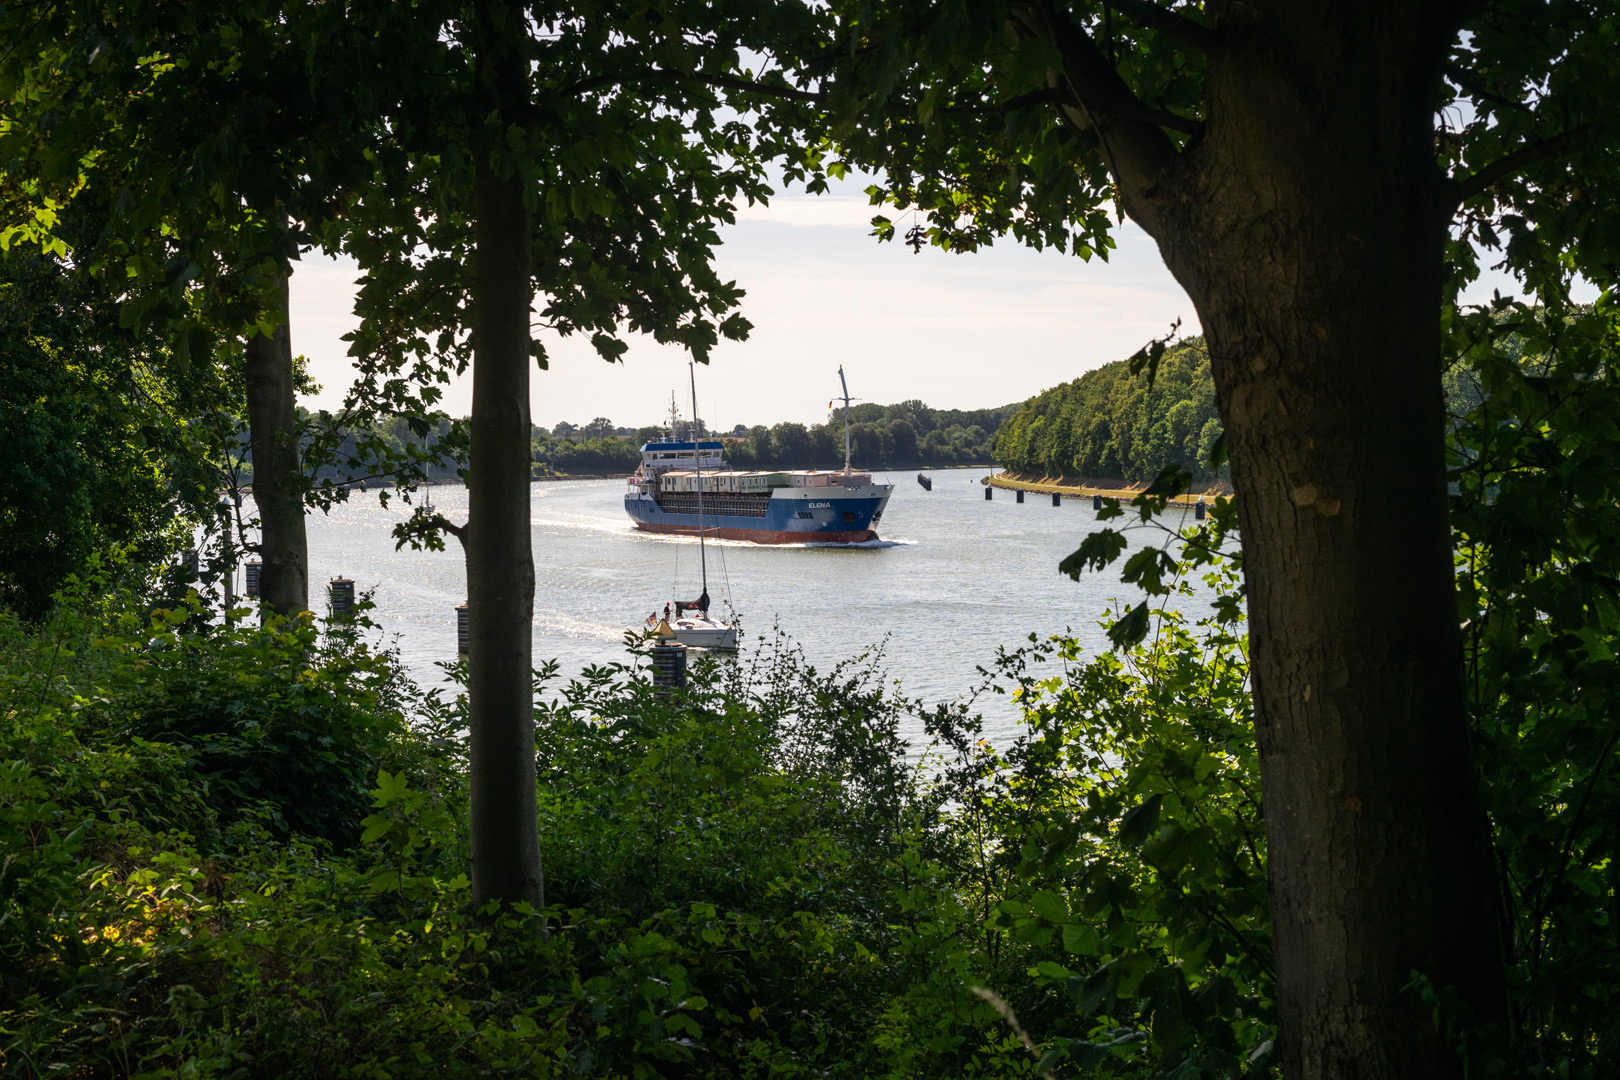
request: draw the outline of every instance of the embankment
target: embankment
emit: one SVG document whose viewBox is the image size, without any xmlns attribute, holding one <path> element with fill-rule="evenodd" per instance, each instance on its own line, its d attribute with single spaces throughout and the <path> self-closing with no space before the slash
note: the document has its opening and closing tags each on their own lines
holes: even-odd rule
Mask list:
<svg viewBox="0 0 1620 1080">
<path fill-rule="evenodd" d="M 1121 478 L 1106 478 L 1075 476 L 1038 476 L 1033 474 L 1005 471 L 986 478 L 983 482 L 995 487 L 1087 497 L 1099 494 L 1110 498 L 1130 499 L 1142 493 L 1149 485 L 1149 481 L 1127 481 Z M 1193 502 L 1200 498 L 1231 497 L 1232 491 L 1229 483 L 1218 481 L 1194 482 L 1188 494 L 1178 497 L 1178 501 Z"/>
</svg>

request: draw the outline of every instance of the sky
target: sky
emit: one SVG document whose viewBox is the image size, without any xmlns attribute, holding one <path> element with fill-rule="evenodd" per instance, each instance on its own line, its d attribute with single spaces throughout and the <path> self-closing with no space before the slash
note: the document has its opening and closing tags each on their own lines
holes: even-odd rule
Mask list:
<svg viewBox="0 0 1620 1080">
<path fill-rule="evenodd" d="M 697 374 L 699 414 L 711 428 L 826 420 L 828 400 L 839 392 L 837 369 L 843 364 L 853 398 L 887 404 L 917 397 L 935 408 L 977 409 L 1015 403 L 1109 361 L 1125 358 L 1180 319 L 1183 333 L 1198 333 L 1191 302 L 1163 266 L 1152 239 L 1127 222 L 1108 262 L 1025 248 L 1011 241 L 967 256 L 878 242 L 869 235 L 873 210 L 860 190 L 864 182 L 849 181 L 825 196 L 781 193 L 767 206 L 741 207 L 737 224 L 722 229 L 717 270 L 746 290 L 740 312 L 755 325 L 746 343 L 722 342 Z M 683 417 L 690 412 L 684 353 L 633 335 L 621 364 L 602 361 L 584 339 L 547 335 L 550 370 L 532 375 L 532 418 L 547 429 L 564 420 L 580 425 L 602 415 L 621 427 L 657 424 L 667 414 L 671 391 L 678 393 Z M 315 408 L 337 406 L 352 378 L 343 335 L 352 329 L 355 266 L 310 252 L 290 279 L 292 347 L 306 358 L 322 393 L 303 402 Z M 445 410 L 460 416 L 469 410 L 470 379 L 463 379 L 446 394 Z"/>
<path fill-rule="evenodd" d="M 916 398 L 938 409 L 978 409 L 1015 403 L 1109 361 L 1125 358 L 1180 320 L 1182 336 L 1200 332 L 1191 302 L 1163 265 L 1153 240 L 1128 221 L 1115 233 L 1118 246 L 1107 262 L 1023 247 L 1011 239 L 979 253 L 957 255 L 926 247 L 918 255 L 898 242 L 880 244 L 869 233 L 873 209 L 861 191 L 867 180 L 849 179 L 821 197 L 783 191 L 766 206 L 740 207 L 737 224 L 722 228 L 717 270 L 746 290 L 740 312 L 755 325 L 747 342 L 721 342 L 697 376 L 699 414 L 712 430 L 783 422 L 820 423 L 839 388 L 837 368 L 844 366 L 852 397 L 885 405 Z M 676 393 L 683 418 L 691 413 L 684 352 L 632 334 L 623 361 L 609 365 L 583 339 L 546 334 L 550 370 L 532 373 L 532 420 L 549 429 L 564 420 L 579 426 L 603 416 L 619 427 L 661 424 Z M 307 358 L 321 393 L 303 402 L 311 407 L 336 407 L 353 378 L 343 336 L 352 329 L 355 265 L 310 252 L 290 279 L 293 350 Z M 1463 296 L 1470 303 L 1518 291 L 1506 275 L 1486 272 Z M 470 377 L 451 386 L 442 406 L 454 416 L 470 411 Z"/>
</svg>

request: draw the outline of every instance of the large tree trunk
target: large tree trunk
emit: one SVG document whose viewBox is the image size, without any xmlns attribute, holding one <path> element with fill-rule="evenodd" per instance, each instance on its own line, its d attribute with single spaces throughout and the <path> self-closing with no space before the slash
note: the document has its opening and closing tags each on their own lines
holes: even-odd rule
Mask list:
<svg viewBox="0 0 1620 1080">
<path fill-rule="evenodd" d="M 523 203 L 523 184 L 516 174 L 502 178 L 491 165 L 491 147 L 475 154 L 476 250 L 473 271 L 473 384 L 469 480 L 469 520 L 463 537 L 468 579 L 472 889 L 477 906 L 489 902 L 544 904 L 538 835 L 534 735 L 532 719 L 532 618 L 534 579 L 529 513 L 530 489 L 530 216 Z M 521 115 L 526 74 L 518 51 L 504 46 L 502 37 L 520 32 L 520 26 L 492 23 L 490 4 L 477 5 L 481 88 L 494 99 L 505 126 Z"/>
<path fill-rule="evenodd" d="M 1174 169 L 1174 197 L 1140 190 L 1139 212 L 1197 307 L 1208 341 L 1230 451 L 1247 585 L 1285 1074 L 1290 1077 L 1421 1078 L 1461 1075 L 1460 1060 L 1435 1032 L 1432 1013 L 1408 987 L 1415 970 L 1439 986 L 1456 985 L 1486 1021 L 1507 1021 L 1498 895 L 1470 753 L 1444 471 L 1440 314 L 1448 207 L 1433 150 L 1433 104 L 1445 27 L 1363 10 L 1280 5 L 1261 30 L 1230 26 L 1229 49 L 1211 59 L 1207 87 L 1208 135 Z"/>
<path fill-rule="evenodd" d="M 293 355 L 288 324 L 288 278 L 281 277 L 277 287 L 281 321 L 272 335 L 257 334 L 246 341 L 245 380 L 253 470 L 252 490 L 260 522 L 260 598 L 274 613 L 288 617 L 308 609 L 308 561 L 295 403 Z"/>
</svg>

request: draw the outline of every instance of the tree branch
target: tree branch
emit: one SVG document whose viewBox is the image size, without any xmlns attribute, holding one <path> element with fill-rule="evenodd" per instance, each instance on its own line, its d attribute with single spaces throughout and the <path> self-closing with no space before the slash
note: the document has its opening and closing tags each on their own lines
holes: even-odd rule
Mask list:
<svg viewBox="0 0 1620 1080">
<path fill-rule="evenodd" d="M 1106 0 L 1107 5 L 1141 27 L 1165 34 L 1207 55 L 1216 51 L 1220 43 L 1219 36 L 1208 27 L 1183 15 L 1174 9 L 1162 7 L 1150 0 Z"/>
<path fill-rule="evenodd" d="M 1153 233 L 1151 204 L 1164 174 L 1176 160 L 1178 150 L 1164 131 L 1167 126 L 1197 136 L 1203 125 L 1148 106 L 1133 93 L 1089 35 L 1065 13 L 1055 10 L 1050 0 L 1036 0 L 1032 3 L 1016 5 L 1011 12 L 1014 31 L 1045 40 L 1057 48 L 1063 67 L 1049 78 L 1069 100 L 1059 105 L 1074 126 L 1089 129 L 1098 140 L 1102 156 L 1119 189 L 1122 204 L 1129 215 Z"/>
<path fill-rule="evenodd" d="M 458 526 L 441 515 L 435 514 L 427 519 L 427 524 L 454 536 L 459 540 L 465 540 L 466 528 L 463 524 Z"/>
<path fill-rule="evenodd" d="M 584 80 L 563 88 L 559 93 L 566 96 L 577 96 L 595 90 L 638 81 L 653 81 L 679 83 L 691 83 L 758 94 L 769 97 L 818 104 L 826 99 L 825 93 L 763 83 L 741 77 L 722 74 L 687 73 L 658 68 L 649 68 L 620 75 L 606 75 Z"/>
<path fill-rule="evenodd" d="M 974 105 L 952 106 L 939 111 L 945 115 L 953 115 L 985 113 L 1003 114 L 1032 105 L 1055 103 L 1059 101 L 1059 94 L 1049 87 L 1021 94 L 1000 102 L 990 102 Z"/>
<path fill-rule="evenodd" d="M 1514 100 L 1491 91 L 1475 78 L 1474 73 L 1459 64 L 1449 64 L 1444 69 L 1444 74 L 1472 97 L 1488 101 L 1503 108 L 1526 114 L 1534 112 L 1530 106 L 1523 102 Z"/>
<path fill-rule="evenodd" d="M 1203 126 L 1200 122 L 1148 105 L 1136 96 L 1119 76 L 1116 67 L 1095 44 L 1088 34 L 1064 14 L 1053 9 L 1049 0 L 1040 0 L 1026 9 L 1030 18 L 1023 19 L 1025 28 L 1035 36 L 1043 37 L 1058 49 L 1064 60 L 1063 80 L 1076 102 L 1090 115 L 1094 125 L 1099 117 L 1133 121 L 1194 136 L 1202 134 Z M 1172 156 L 1175 150 L 1166 142 Z"/>
<path fill-rule="evenodd" d="M 1455 206 L 1483 192 L 1499 181 L 1516 173 L 1527 166 L 1556 156 L 1581 141 L 1590 132 L 1590 125 L 1584 124 L 1557 135 L 1519 147 L 1467 177 L 1452 181 L 1451 187 Z"/>
<path fill-rule="evenodd" d="M 443 550 L 443 542 L 439 534 L 447 533 L 455 537 L 465 545 L 467 526 L 455 524 L 439 514 L 430 512 L 426 513 L 419 507 L 417 513 L 410 518 L 395 525 L 393 535 L 396 541 L 396 551 L 408 543 L 415 549 Z"/>
</svg>

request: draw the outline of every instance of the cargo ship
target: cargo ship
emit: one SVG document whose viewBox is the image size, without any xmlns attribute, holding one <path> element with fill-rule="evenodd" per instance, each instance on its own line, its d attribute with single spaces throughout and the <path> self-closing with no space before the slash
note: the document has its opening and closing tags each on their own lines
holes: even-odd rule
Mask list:
<svg viewBox="0 0 1620 1080">
<path fill-rule="evenodd" d="M 771 544 L 862 543 L 879 539 L 877 529 L 894 487 L 874 482 L 871 474 L 850 468 L 847 383 L 844 396 L 846 419 L 845 467 L 841 470 L 738 471 L 727 468 L 721 440 L 676 437 L 678 422 L 673 411 L 665 437 L 642 445 L 640 466 L 629 478 L 624 509 L 640 530 Z"/>
</svg>

